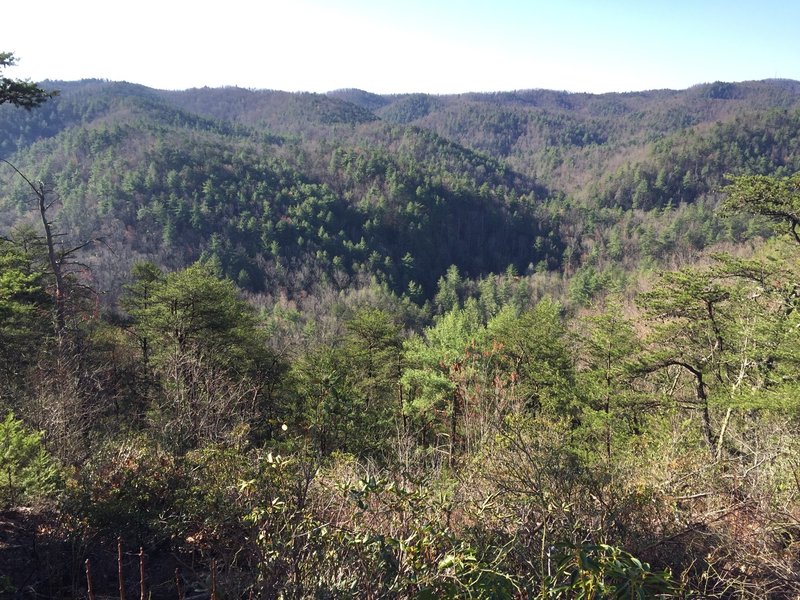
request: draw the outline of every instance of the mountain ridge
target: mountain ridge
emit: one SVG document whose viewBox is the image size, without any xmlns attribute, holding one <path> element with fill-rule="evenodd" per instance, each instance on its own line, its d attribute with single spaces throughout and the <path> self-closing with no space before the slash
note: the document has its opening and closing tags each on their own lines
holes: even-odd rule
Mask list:
<svg viewBox="0 0 800 600">
<path fill-rule="evenodd" d="M 0 106 L 0 154 L 52 186 L 62 205 L 60 218 L 66 228 L 83 237 L 98 228 L 126 245 L 132 257 L 154 258 L 172 268 L 202 257 L 217 259 L 229 276 L 255 291 L 276 285 L 298 292 L 316 277 L 342 284 L 371 278 L 418 299 L 429 297 L 451 263 L 473 278 L 513 266 L 520 273 L 562 268 L 567 273 L 591 264 L 606 264 L 609 244 L 622 243 L 630 265 L 645 251 L 661 261 L 671 252 L 695 252 L 721 240 L 740 241 L 746 226 L 727 233 L 714 222 L 715 191 L 728 173 L 782 174 L 800 167 L 800 83 L 789 80 L 703 84 L 681 91 L 663 90 L 595 95 L 538 90 L 458 95 L 407 94 L 383 96 L 355 89 L 319 94 L 227 87 L 164 91 L 122 81 L 51 82 L 62 94 L 36 111 L 26 112 Z M 25 202 L 25 190 L 15 187 L 1 192 L 7 223 Z M 619 210 L 639 224 L 623 231 Z M 664 243 L 641 245 L 643 237 L 663 237 Z M 698 223 L 689 214 L 703 215 Z"/>
</svg>

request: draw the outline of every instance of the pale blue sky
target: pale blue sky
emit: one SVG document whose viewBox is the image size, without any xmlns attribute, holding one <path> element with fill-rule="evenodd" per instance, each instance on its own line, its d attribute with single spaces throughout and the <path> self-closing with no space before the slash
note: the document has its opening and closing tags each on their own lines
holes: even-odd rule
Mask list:
<svg viewBox="0 0 800 600">
<path fill-rule="evenodd" d="M 698 83 L 776 78 L 800 79 L 800 2 L 793 0 L 674 0 L 670 1 L 590 0 L 406 0 L 389 3 L 381 0 L 234 0 L 220 1 L 149 0 L 42 0 L 13 2 L 3 8 L 0 26 L 0 50 L 13 51 L 21 62 L 10 74 L 35 80 L 97 78 L 124 80 L 164 89 L 232 85 L 252 88 L 322 92 L 351 86 L 378 93 L 415 92 L 446 93 L 543 88 L 580 92 L 633 91 L 661 88 L 682 89 Z"/>
</svg>

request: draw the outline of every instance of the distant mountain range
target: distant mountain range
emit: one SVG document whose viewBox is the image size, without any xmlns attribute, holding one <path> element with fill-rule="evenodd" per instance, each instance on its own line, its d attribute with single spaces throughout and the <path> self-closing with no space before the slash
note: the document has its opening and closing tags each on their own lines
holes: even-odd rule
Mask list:
<svg viewBox="0 0 800 600">
<path fill-rule="evenodd" d="M 784 80 L 699 85 L 689 89 L 594 95 L 538 90 L 462 95 L 380 95 L 353 89 L 318 94 L 224 88 L 160 91 L 129 83 L 90 80 L 42 84 L 62 93 L 34 112 L 0 106 L 0 155 L 49 186 L 59 206 L 57 225 L 74 238 L 103 235 L 115 254 L 97 248 L 94 262 L 101 285 L 116 290 L 132 260 L 147 257 L 174 268 L 201 257 L 215 259 L 238 284 L 256 291 L 282 290 L 294 294 L 320 282 L 341 287 L 372 280 L 419 301 L 430 296 L 451 263 L 472 278 L 513 266 L 519 273 L 559 269 L 573 271 L 582 265 L 664 258 L 677 251 L 697 250 L 721 240 L 737 242 L 757 233 L 743 224 L 726 230 L 715 221 L 716 191 L 728 173 L 790 174 L 800 167 L 800 82 Z M 8 172 L 0 172 L 0 204 L 6 207 L 0 222 L 7 231 L 30 203 L 25 188 Z M 615 240 L 625 249 L 621 255 L 611 248 Z"/>
</svg>

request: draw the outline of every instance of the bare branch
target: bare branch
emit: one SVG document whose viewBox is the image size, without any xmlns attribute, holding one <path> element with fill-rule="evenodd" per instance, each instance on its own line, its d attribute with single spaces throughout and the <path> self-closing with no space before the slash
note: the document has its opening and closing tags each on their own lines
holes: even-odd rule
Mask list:
<svg viewBox="0 0 800 600">
<path fill-rule="evenodd" d="M 28 184 L 37 196 L 37 197 L 41 197 L 43 193 L 43 185 L 41 190 L 35 186 L 33 182 L 13 164 L 7 160 L 0 158 L 0 161 L 8 165 Z"/>
</svg>

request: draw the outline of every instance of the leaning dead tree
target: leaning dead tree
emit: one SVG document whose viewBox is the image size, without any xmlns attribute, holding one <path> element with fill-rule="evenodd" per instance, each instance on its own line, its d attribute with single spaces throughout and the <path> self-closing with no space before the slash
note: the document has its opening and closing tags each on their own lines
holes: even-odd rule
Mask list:
<svg viewBox="0 0 800 600">
<path fill-rule="evenodd" d="M 68 289 L 67 291 L 65 266 L 70 257 L 92 243 L 100 240 L 94 239 L 88 240 L 69 248 L 59 247 L 56 241 L 57 234 L 53 233 L 53 222 L 48 219 L 48 212 L 55 201 L 48 202 L 44 182 L 35 183 L 13 164 L 7 160 L 1 158 L 0 161 L 8 165 L 23 179 L 33 192 L 37 201 L 37 208 L 44 230 L 44 241 L 46 249 L 48 265 L 54 280 L 55 329 L 58 340 L 62 338 L 66 328 L 67 304 Z"/>
<path fill-rule="evenodd" d="M 8 164 L 33 192 L 36 200 L 35 207 L 44 231 L 34 237 L 38 252 L 37 261 L 49 280 L 48 292 L 51 300 L 54 337 L 51 343 L 40 340 L 41 355 L 31 376 L 29 389 L 31 393 L 25 404 L 28 419 L 36 428 L 45 432 L 47 441 L 54 454 L 65 463 L 81 463 L 91 448 L 87 435 L 103 408 L 94 377 L 101 367 L 88 361 L 81 349 L 81 335 L 73 335 L 70 316 L 81 290 L 91 291 L 90 287 L 83 284 L 74 276 L 76 267 L 86 267 L 78 259 L 79 252 L 97 240 L 93 239 L 74 244 L 66 241 L 66 236 L 58 231 L 51 217 L 54 202 L 43 183 L 34 181 L 9 161 L 0 158 L 0 162 Z"/>
</svg>

